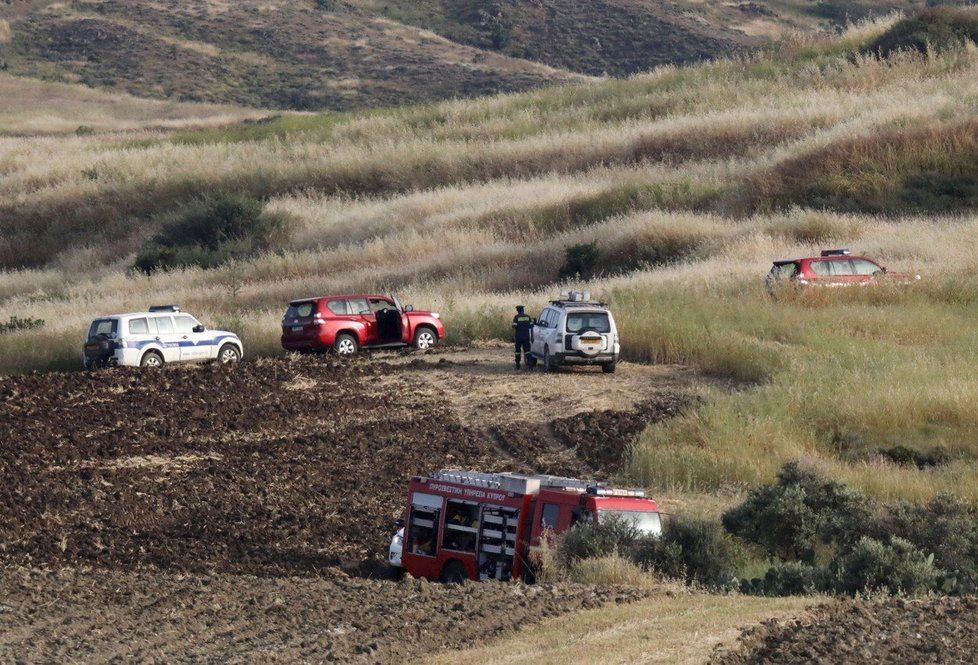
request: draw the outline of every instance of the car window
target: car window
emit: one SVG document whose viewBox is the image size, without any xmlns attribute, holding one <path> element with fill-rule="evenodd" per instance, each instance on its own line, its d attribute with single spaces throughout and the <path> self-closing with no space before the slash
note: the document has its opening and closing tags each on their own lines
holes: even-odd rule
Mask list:
<svg viewBox="0 0 978 665">
<path fill-rule="evenodd" d="M 557 504 L 544 503 L 541 520 L 541 527 L 548 529 L 556 529 L 558 520 L 560 506 Z"/>
<path fill-rule="evenodd" d="M 172 318 L 168 316 L 163 316 L 161 317 L 155 317 L 158 333 L 159 334 L 170 334 L 174 332 L 174 328 Z"/>
<path fill-rule="evenodd" d="M 369 314 L 371 312 L 371 308 L 366 299 L 360 298 L 362 299 L 351 299 L 348 301 L 348 306 L 351 314 L 361 314 L 365 312 Z"/>
<path fill-rule="evenodd" d="M 566 330 L 570 333 L 576 333 L 584 331 L 593 331 L 601 333 L 605 333 L 610 332 L 610 320 L 607 312 L 592 312 L 588 313 L 572 312 L 567 315 L 567 321 Z"/>
<path fill-rule="evenodd" d="M 831 270 L 829 266 L 829 262 L 825 261 L 812 261 L 810 265 L 811 270 L 815 275 L 822 276 L 828 276 L 831 274 Z"/>
<path fill-rule="evenodd" d="M 146 318 L 137 318 L 129 320 L 129 334 L 147 334 L 149 330 Z"/>
<path fill-rule="evenodd" d="M 880 266 L 870 261 L 862 259 L 852 259 L 854 274 L 863 276 L 872 275 L 878 272 L 882 272 Z"/>
<path fill-rule="evenodd" d="M 347 300 L 331 300 L 326 305 L 328 310 L 333 314 L 339 316 L 344 316 L 348 314 L 347 307 Z"/>
<path fill-rule="evenodd" d="M 285 318 L 303 318 L 312 316 L 315 302 L 304 302 L 293 305 L 290 305 L 285 315 Z"/>
<path fill-rule="evenodd" d="M 541 325 L 544 327 L 552 327 L 552 322 L 554 311 L 549 309 L 544 311 L 541 317 Z"/>
<path fill-rule="evenodd" d="M 92 322 L 89 332 L 89 337 L 94 337 L 99 335 L 110 336 L 116 334 L 118 330 L 118 321 L 115 319 L 99 319 Z"/>
<path fill-rule="evenodd" d="M 832 276 L 850 276 L 854 274 L 851 260 L 845 259 L 847 260 L 834 260 L 827 262 L 831 267 L 831 272 Z"/>
<path fill-rule="evenodd" d="M 370 309 L 375 313 L 389 309 L 393 310 L 397 308 L 390 302 L 384 299 L 373 298 L 369 300 L 370 304 Z"/>
<path fill-rule="evenodd" d="M 155 317 L 148 317 L 147 321 L 148 329 L 149 334 L 153 335 L 157 335 L 158 331 L 157 318 Z"/>
<path fill-rule="evenodd" d="M 198 325 L 198 322 L 192 317 L 188 315 L 179 315 L 174 317 L 175 331 L 180 334 L 192 333 L 194 326 Z"/>
<path fill-rule="evenodd" d="M 791 262 L 790 263 L 774 264 L 770 272 L 771 277 L 775 279 L 789 279 L 797 275 L 799 268 L 798 264 Z"/>
</svg>

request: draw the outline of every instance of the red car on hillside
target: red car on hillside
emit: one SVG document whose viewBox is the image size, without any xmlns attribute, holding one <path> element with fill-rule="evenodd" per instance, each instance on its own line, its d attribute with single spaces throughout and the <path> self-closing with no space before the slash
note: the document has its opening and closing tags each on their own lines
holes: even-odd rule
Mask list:
<svg viewBox="0 0 978 665">
<path fill-rule="evenodd" d="M 846 286 L 867 284 L 881 280 L 903 282 L 908 282 L 921 279 L 919 275 L 891 272 L 872 259 L 862 256 L 853 256 L 848 249 L 822 250 L 820 257 L 814 257 L 775 261 L 766 278 L 766 283 L 769 290 L 787 286 Z"/>
<path fill-rule="evenodd" d="M 352 355 L 362 348 L 393 347 L 411 345 L 419 349 L 428 349 L 444 339 L 444 327 L 438 313 L 426 311 L 415 311 L 411 305 L 404 306 L 393 296 L 367 295 L 339 295 L 299 299 L 291 302 L 283 318 L 281 343 L 286 350 L 304 352 L 332 350 L 341 355 Z"/>
</svg>

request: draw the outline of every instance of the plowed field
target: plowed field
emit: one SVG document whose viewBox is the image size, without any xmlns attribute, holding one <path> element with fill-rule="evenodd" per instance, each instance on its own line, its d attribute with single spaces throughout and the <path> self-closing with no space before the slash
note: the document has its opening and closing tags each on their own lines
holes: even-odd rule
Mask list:
<svg viewBox="0 0 978 665">
<path fill-rule="evenodd" d="M 554 375 L 512 371 L 505 348 L 419 354 L 386 353 L 343 363 L 327 357 L 247 361 L 231 367 L 212 365 L 0 378 L 0 540 L 0 660 L 210 660 L 388 660 L 472 642 L 545 615 L 634 596 L 634 592 L 563 587 L 527 590 L 510 585 L 466 585 L 462 591 L 425 583 L 365 579 L 381 572 L 394 518 L 401 515 L 407 476 L 446 467 L 594 475 L 614 472 L 626 444 L 646 423 L 673 416 L 689 401 L 684 395 L 695 379 L 683 369 L 623 365 L 615 376 L 582 369 Z M 553 602 L 535 602 L 535 594 L 553 594 Z"/>
</svg>

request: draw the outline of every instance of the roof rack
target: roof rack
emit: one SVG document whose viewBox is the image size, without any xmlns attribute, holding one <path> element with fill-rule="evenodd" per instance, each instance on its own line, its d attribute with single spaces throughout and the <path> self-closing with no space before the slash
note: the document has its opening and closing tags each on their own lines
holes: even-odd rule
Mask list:
<svg viewBox="0 0 978 665">
<path fill-rule="evenodd" d="M 591 293 L 588 291 L 575 291 L 561 290 L 559 299 L 551 300 L 550 303 L 557 306 L 567 307 L 572 306 L 591 306 L 608 307 L 606 303 L 591 300 Z"/>
<path fill-rule="evenodd" d="M 534 493 L 541 488 L 574 491 L 601 496 L 645 497 L 645 490 L 609 488 L 605 482 L 541 474 L 529 475 L 510 472 L 487 473 L 454 469 L 443 469 L 428 475 L 429 479 L 450 482 L 465 485 L 523 493 Z"/>
</svg>

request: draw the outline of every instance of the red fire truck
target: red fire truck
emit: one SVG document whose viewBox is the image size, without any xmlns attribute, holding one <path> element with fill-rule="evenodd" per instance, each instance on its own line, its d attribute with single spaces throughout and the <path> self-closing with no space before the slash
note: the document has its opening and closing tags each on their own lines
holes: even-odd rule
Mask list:
<svg viewBox="0 0 978 665">
<path fill-rule="evenodd" d="M 662 529 L 656 501 L 645 498 L 642 490 L 613 489 L 597 482 L 545 475 L 526 475 L 514 473 L 483 473 L 450 469 L 422 477 L 413 477 L 409 483 L 408 498 L 401 530 L 393 538 L 389 554 L 390 564 L 401 567 L 414 576 L 449 582 L 492 579 L 532 579 L 529 563 L 529 549 L 539 545 L 544 532 L 559 534 L 579 522 L 601 523 L 613 515 L 630 520 L 641 531 L 658 534 Z"/>
</svg>

